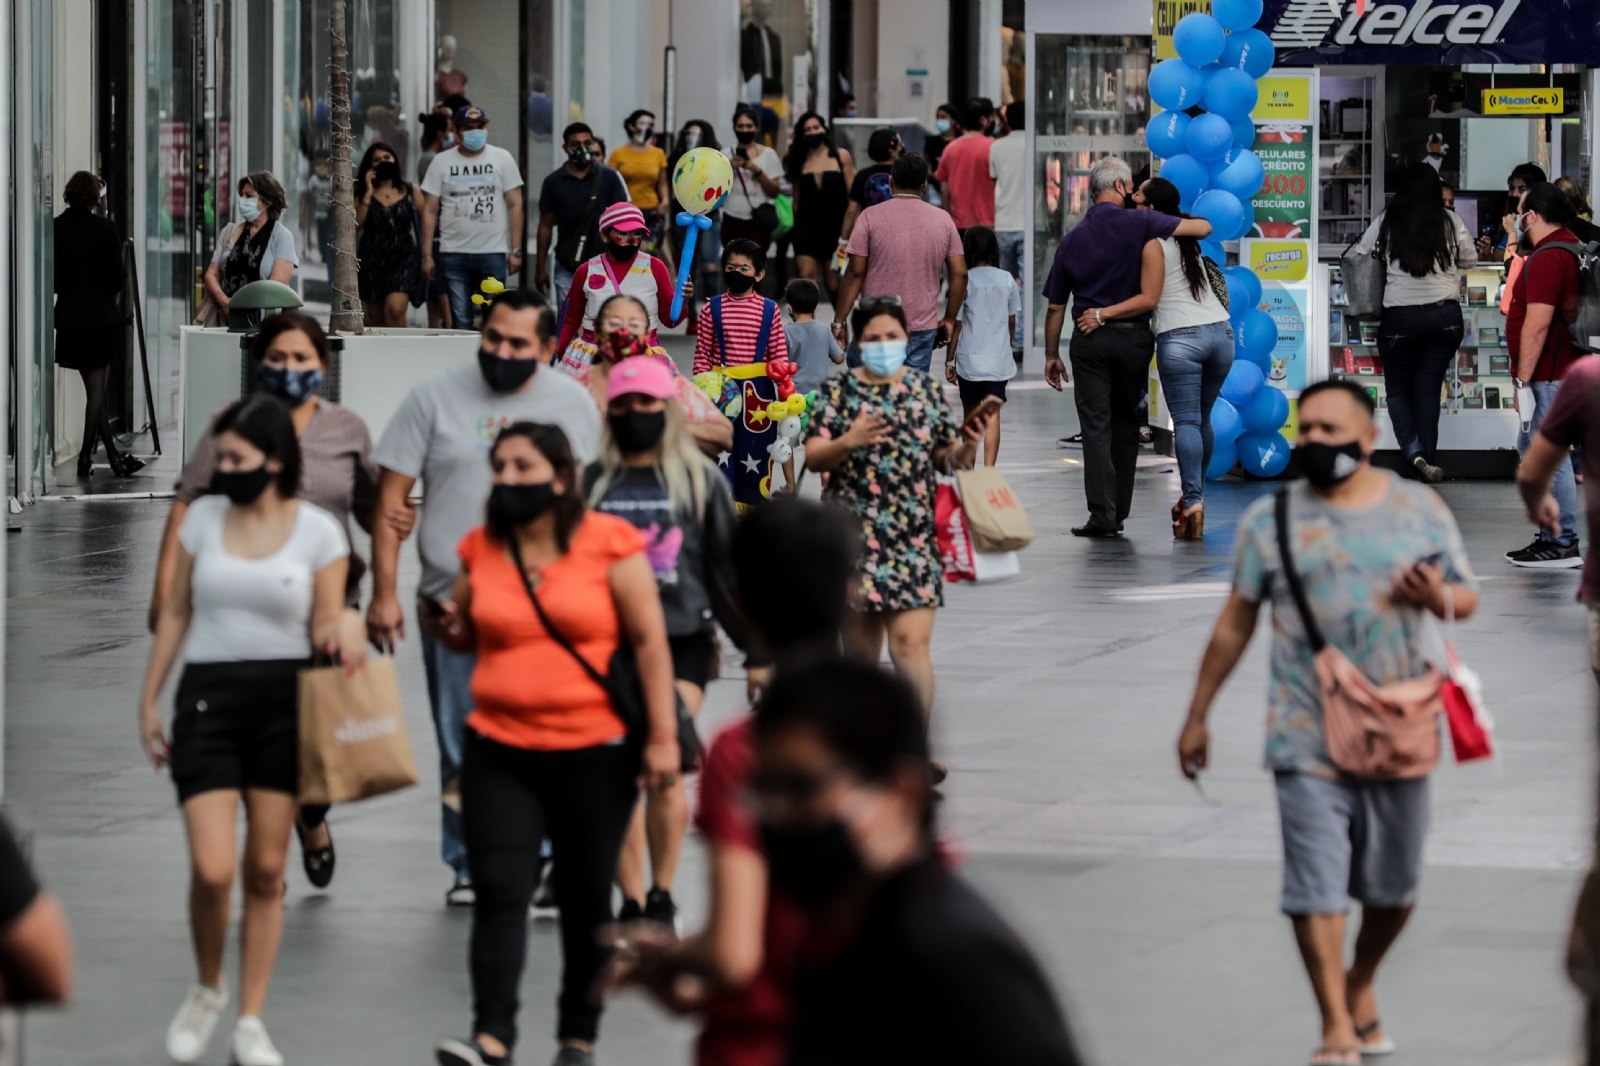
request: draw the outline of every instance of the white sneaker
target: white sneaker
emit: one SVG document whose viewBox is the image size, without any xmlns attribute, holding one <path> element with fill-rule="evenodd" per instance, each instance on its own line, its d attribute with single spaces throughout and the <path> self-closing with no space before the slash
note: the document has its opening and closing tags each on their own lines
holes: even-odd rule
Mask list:
<svg viewBox="0 0 1600 1066">
<path fill-rule="evenodd" d="M 258 1016 L 241 1015 L 237 1020 L 232 1040 L 232 1066 L 284 1066 L 284 1059 L 272 1043 L 263 1023 Z"/>
<path fill-rule="evenodd" d="M 196 1062 L 204 1052 L 220 1016 L 228 1001 L 228 996 L 225 988 L 212 989 L 195 983 L 169 1026 L 166 1039 L 167 1054 L 175 1063 L 188 1064 Z"/>
</svg>

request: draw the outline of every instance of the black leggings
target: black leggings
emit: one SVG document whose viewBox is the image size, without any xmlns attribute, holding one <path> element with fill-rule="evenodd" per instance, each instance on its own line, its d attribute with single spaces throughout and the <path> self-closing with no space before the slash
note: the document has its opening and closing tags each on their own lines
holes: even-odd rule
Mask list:
<svg viewBox="0 0 1600 1066">
<path fill-rule="evenodd" d="M 622 744 L 567 751 L 541 751 L 512 748 L 469 731 L 461 776 L 462 825 L 476 898 L 469 956 L 474 993 L 475 1032 L 489 1034 L 509 1046 L 515 1045 L 520 983 L 526 957 L 527 913 L 539 872 L 541 841 L 547 834 L 552 843 L 555 889 L 559 904 L 564 964 L 558 1014 L 558 1039 L 596 1040 L 600 1010 L 590 994 L 607 954 L 597 943 L 597 929 L 612 920 L 611 893 L 620 848 L 636 802 L 637 752 Z"/>
</svg>

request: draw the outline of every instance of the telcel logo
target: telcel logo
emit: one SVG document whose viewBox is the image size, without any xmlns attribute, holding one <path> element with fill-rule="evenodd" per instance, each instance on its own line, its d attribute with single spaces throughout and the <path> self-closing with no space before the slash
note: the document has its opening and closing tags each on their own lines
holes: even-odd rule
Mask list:
<svg viewBox="0 0 1600 1066">
<path fill-rule="evenodd" d="M 1498 7 L 1489 3 L 1436 3 L 1432 0 L 1369 4 L 1351 0 L 1299 0 L 1290 4 L 1270 35 L 1275 44 L 1281 47 L 1314 47 L 1327 43 L 1345 46 L 1360 44 L 1382 46 L 1492 45 L 1499 41 L 1505 28 L 1523 0 L 1501 0 Z"/>
</svg>

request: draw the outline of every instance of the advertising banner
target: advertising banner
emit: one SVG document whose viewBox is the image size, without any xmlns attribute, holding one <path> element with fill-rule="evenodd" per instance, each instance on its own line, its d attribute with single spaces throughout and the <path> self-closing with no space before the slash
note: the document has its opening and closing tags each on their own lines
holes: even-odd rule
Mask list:
<svg viewBox="0 0 1600 1066">
<path fill-rule="evenodd" d="M 1281 283 L 1263 278 L 1261 308 L 1273 318 L 1278 330 L 1278 341 L 1273 353 L 1268 382 L 1278 388 L 1296 392 L 1306 387 L 1308 351 L 1306 322 L 1311 295 L 1310 285 L 1303 283 Z"/>
<path fill-rule="evenodd" d="M 1483 64 L 1600 64 L 1600 35 L 1593 0 L 1487 0 L 1471 3 L 1441 3 L 1434 0 L 1266 0 L 1263 15 L 1256 27 L 1267 33 L 1276 47 L 1279 66 L 1425 64 L 1452 65 Z"/>
</svg>

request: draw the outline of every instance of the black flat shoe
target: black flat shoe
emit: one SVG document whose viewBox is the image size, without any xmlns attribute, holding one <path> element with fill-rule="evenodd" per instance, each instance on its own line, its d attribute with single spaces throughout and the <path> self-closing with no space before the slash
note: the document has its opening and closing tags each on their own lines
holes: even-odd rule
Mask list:
<svg viewBox="0 0 1600 1066">
<path fill-rule="evenodd" d="M 297 819 L 295 823 L 296 833 L 302 848 L 303 867 L 309 881 L 315 888 L 324 889 L 332 882 L 335 869 L 335 854 L 330 828 L 328 845 L 318 848 L 306 847 L 305 828 Z"/>
<path fill-rule="evenodd" d="M 111 459 L 110 463 L 114 475 L 118 477 L 126 477 L 131 476 L 146 465 L 144 461 L 126 453 Z"/>
<path fill-rule="evenodd" d="M 1085 524 L 1080 526 L 1071 528 L 1070 532 L 1075 536 L 1089 538 L 1111 538 L 1119 535 L 1119 530 L 1089 524 Z"/>
</svg>

